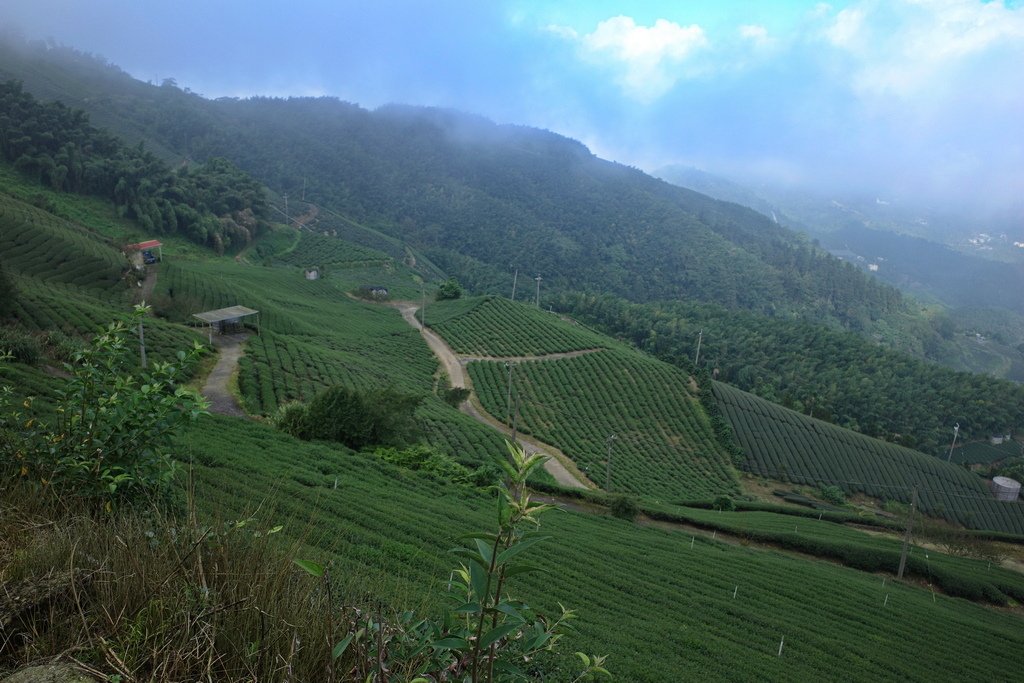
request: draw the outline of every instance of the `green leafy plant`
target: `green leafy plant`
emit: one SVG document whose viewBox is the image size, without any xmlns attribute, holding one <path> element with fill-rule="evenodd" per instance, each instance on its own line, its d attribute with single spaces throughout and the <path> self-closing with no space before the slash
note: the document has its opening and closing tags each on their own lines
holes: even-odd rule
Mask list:
<svg viewBox="0 0 1024 683">
<path fill-rule="evenodd" d="M 463 288 L 455 278 L 449 278 L 439 286 L 435 296 L 437 301 L 450 300 L 459 299 L 463 294 Z"/>
<path fill-rule="evenodd" d="M 638 516 L 640 509 L 634 497 L 620 494 L 613 497 L 609 505 L 609 509 L 612 515 L 619 518 L 632 521 Z"/>
<path fill-rule="evenodd" d="M 736 506 L 734 501 L 730 496 L 720 495 L 713 500 L 712 505 L 713 508 L 720 511 L 735 511 Z"/>
<path fill-rule="evenodd" d="M 843 491 L 839 486 L 831 485 L 826 485 L 821 487 L 820 492 L 822 498 L 826 501 L 834 505 L 844 505 L 846 501 Z"/>
<path fill-rule="evenodd" d="M 149 309 L 138 305 L 125 320 L 113 322 L 87 345 L 75 351 L 64 369 L 70 376 L 65 385 L 57 391 L 56 412 L 52 425 L 35 413 L 31 397 L 25 399 L 19 408 L 11 408 L 11 388 L 6 387 L 0 413 L 0 432 L 5 437 L 0 444 L 0 456 L 9 475 L 25 479 L 44 492 L 51 491 L 97 501 L 109 509 L 113 503 L 164 493 L 177 468 L 171 454 L 171 438 L 179 427 L 205 413 L 207 404 L 199 394 L 178 384 L 183 367 L 194 361 L 203 350 L 197 342 L 189 352 L 179 351 L 176 363 L 153 362 L 146 371 L 132 367 L 134 348 L 131 337 Z"/>
<path fill-rule="evenodd" d="M 412 440 L 416 427 L 413 417 L 415 409 L 423 400 L 421 396 L 401 393 L 390 388 L 367 391 L 360 391 L 341 386 L 333 386 L 319 393 L 305 406 L 293 404 L 287 406 L 277 415 L 276 425 L 296 438 L 332 440 L 356 449 L 379 445 L 391 446 L 402 445 Z"/>
<path fill-rule="evenodd" d="M 452 388 L 447 388 L 442 391 L 442 397 L 445 401 L 445 402 L 454 407 L 458 407 L 462 403 L 469 398 L 471 393 L 470 390 L 462 387 L 454 387 Z"/>
</svg>

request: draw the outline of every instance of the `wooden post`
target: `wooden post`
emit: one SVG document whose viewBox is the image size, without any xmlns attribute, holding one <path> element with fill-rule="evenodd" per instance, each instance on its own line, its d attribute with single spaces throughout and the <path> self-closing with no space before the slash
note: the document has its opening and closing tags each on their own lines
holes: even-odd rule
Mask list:
<svg viewBox="0 0 1024 683">
<path fill-rule="evenodd" d="M 140 347 L 140 351 L 141 369 L 147 369 L 147 360 L 144 336 L 143 323 L 140 321 L 138 328 L 139 341 Z"/>
</svg>

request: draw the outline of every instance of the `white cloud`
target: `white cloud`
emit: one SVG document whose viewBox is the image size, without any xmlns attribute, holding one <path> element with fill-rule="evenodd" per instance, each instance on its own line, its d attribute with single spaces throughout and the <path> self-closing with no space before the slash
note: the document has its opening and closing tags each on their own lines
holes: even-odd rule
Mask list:
<svg viewBox="0 0 1024 683">
<path fill-rule="evenodd" d="M 862 0 L 857 4 L 846 8 L 831 18 L 824 30 L 824 36 L 829 43 L 854 58 L 853 87 L 862 94 L 889 94 L 913 96 L 949 81 L 951 71 L 974 56 L 1008 46 L 1024 53 L 1024 9 L 1013 9 L 998 1 L 984 2 L 977 0 L 895 0 L 885 3 Z"/>
<path fill-rule="evenodd" d="M 863 8 L 850 8 L 841 10 L 826 31 L 826 36 L 831 43 L 839 47 L 852 48 L 858 43 L 863 31 L 865 12 Z"/>
<path fill-rule="evenodd" d="M 702 28 L 696 24 L 685 26 L 660 18 L 651 26 L 637 25 L 633 18 L 619 15 L 600 22 L 592 33 L 580 36 L 570 29 L 558 29 L 557 33 L 578 43 L 586 59 L 608 66 L 615 74 L 615 82 L 630 96 L 644 102 L 653 101 L 668 92 L 685 74 L 685 65 L 694 52 L 708 46 L 708 41 Z M 559 27 L 548 27 L 549 31 Z"/>
<path fill-rule="evenodd" d="M 741 25 L 738 30 L 741 37 L 752 42 L 756 47 L 764 47 L 774 42 L 769 36 L 767 30 L 764 26 L 749 24 L 747 25 Z"/>
<path fill-rule="evenodd" d="M 548 32 L 567 40 L 574 41 L 578 39 L 578 33 L 573 28 L 554 24 L 550 24 L 542 28 L 544 31 Z"/>
</svg>

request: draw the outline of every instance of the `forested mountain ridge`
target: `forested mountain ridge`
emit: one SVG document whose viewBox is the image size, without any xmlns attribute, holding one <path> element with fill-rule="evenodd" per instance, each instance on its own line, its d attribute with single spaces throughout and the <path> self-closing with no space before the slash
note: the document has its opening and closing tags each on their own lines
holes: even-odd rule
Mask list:
<svg viewBox="0 0 1024 683">
<path fill-rule="evenodd" d="M 166 83 L 161 87 L 143 84 L 100 62 L 87 78 L 90 94 L 69 86 L 70 100 L 131 139 L 141 136 L 156 148 L 197 160 L 225 157 L 276 191 L 304 196 L 427 251 L 437 262 L 483 290 L 511 290 L 511 267 L 544 278 L 544 287 L 611 292 L 635 300 L 690 298 L 771 314 L 788 313 L 862 329 L 903 307 L 898 291 L 872 281 L 755 212 L 669 185 L 634 169 L 593 157 L 583 144 L 542 130 L 494 124 L 482 118 L 443 110 L 388 105 L 372 112 L 331 98 L 207 100 Z M 53 98 L 69 79 L 58 74 L 72 70 L 79 81 L 91 58 L 64 48 L 40 47 L 5 52 L 8 73 L 23 77 L 27 88 Z"/>
</svg>

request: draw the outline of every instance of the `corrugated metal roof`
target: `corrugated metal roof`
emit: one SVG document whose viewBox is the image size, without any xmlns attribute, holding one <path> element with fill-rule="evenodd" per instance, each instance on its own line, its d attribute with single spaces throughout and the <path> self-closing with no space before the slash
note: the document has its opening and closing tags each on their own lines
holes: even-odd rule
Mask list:
<svg viewBox="0 0 1024 683">
<path fill-rule="evenodd" d="M 237 305 L 229 307 L 193 314 L 194 317 L 209 324 L 235 319 L 250 315 L 258 314 L 260 312 L 243 306 Z"/>
<path fill-rule="evenodd" d="M 127 248 L 131 250 L 140 250 L 153 248 L 162 246 L 161 242 L 157 240 L 150 240 L 132 244 L 127 245 Z"/>
</svg>

